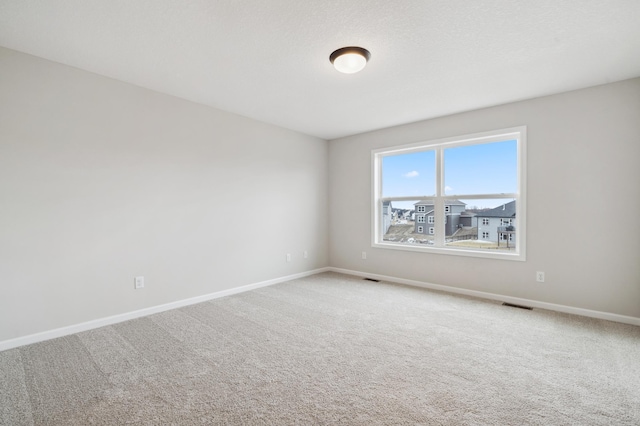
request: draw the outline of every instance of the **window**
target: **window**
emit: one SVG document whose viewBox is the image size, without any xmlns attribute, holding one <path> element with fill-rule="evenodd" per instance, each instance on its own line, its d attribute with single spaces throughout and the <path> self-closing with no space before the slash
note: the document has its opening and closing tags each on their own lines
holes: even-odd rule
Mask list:
<svg viewBox="0 0 640 426">
<path fill-rule="evenodd" d="M 417 232 L 419 233 L 423 233 L 424 231 L 424 227 L 422 226 L 418 226 L 417 228 Z"/>
<path fill-rule="evenodd" d="M 383 248 L 469 256 L 518 260 L 525 260 L 525 227 L 526 127 L 515 128 L 382 149 L 372 151 L 372 208 L 372 246 Z M 391 201 L 394 207 L 416 213 L 416 223 L 425 223 L 425 213 L 429 225 L 428 232 L 419 236 L 404 232 L 405 238 L 384 238 L 387 234 L 395 231 L 384 229 L 382 204 Z M 513 226 L 511 233 L 499 238 L 498 222 L 502 226 Z M 500 244 L 501 238 L 506 238 L 515 244 Z M 461 230 L 465 230 L 465 238 L 455 237 Z M 490 218 L 502 218 L 492 224 Z"/>
</svg>

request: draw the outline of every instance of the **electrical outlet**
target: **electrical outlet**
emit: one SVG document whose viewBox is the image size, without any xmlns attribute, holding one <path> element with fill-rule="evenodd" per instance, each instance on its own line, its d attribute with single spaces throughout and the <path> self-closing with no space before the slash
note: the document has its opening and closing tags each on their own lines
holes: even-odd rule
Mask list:
<svg viewBox="0 0 640 426">
<path fill-rule="evenodd" d="M 144 288 L 144 276 L 138 276 L 134 278 L 134 287 L 135 289 L 139 289 Z"/>
<path fill-rule="evenodd" d="M 362 253 L 362 259 L 366 260 L 367 258 L 367 254 L 364 250 Z"/>
<path fill-rule="evenodd" d="M 545 282 L 545 273 L 541 271 L 537 271 L 536 274 L 536 281 L 539 282 Z"/>
<path fill-rule="evenodd" d="M 308 253 L 305 249 L 305 251 L 303 251 L 303 258 L 307 259 L 308 257 Z"/>
<path fill-rule="evenodd" d="M 286 255 L 286 260 L 287 262 L 291 262 L 291 255 L 292 254 L 288 253 Z"/>
</svg>

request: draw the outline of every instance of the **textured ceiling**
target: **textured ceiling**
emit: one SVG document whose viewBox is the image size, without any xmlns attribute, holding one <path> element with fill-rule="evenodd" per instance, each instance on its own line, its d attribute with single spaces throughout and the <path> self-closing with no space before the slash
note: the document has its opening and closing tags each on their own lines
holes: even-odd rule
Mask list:
<svg viewBox="0 0 640 426">
<path fill-rule="evenodd" d="M 321 0 L 0 0 L 0 45 L 40 57 L 326 139 L 330 139 L 410 122 L 640 76 L 640 0 L 437 0 Z M 335 71 L 327 58 L 334 49 L 357 44 L 370 50 L 373 55 L 367 67 L 359 74 L 345 75 Z"/>
</svg>

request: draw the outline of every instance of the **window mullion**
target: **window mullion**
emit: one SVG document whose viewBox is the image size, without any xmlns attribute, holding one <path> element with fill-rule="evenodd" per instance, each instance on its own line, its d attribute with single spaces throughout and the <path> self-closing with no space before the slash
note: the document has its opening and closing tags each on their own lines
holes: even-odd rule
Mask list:
<svg viewBox="0 0 640 426">
<path fill-rule="evenodd" d="M 435 150 L 436 160 L 436 196 L 434 200 L 434 212 L 435 228 L 434 247 L 444 247 L 445 241 L 444 207 L 444 201 L 443 197 L 444 193 L 444 153 L 443 149 L 439 148 Z"/>
</svg>

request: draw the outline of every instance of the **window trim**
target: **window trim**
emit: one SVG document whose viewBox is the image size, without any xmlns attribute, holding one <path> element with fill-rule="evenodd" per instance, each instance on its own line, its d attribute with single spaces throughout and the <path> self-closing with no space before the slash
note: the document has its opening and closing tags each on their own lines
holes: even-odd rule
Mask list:
<svg viewBox="0 0 640 426">
<path fill-rule="evenodd" d="M 371 151 L 371 183 L 371 243 L 372 247 L 378 248 L 451 255 L 522 261 L 526 260 L 526 144 L 526 125 L 503 129 L 432 140 L 410 144 L 377 149 Z M 449 199 L 494 199 L 515 200 L 519 231 L 514 252 L 495 252 L 479 249 L 446 246 L 444 221 L 435 220 L 435 228 L 436 240 L 434 245 L 416 246 L 382 241 L 382 228 L 381 205 L 383 201 L 409 201 L 432 199 L 434 206 L 434 215 L 441 214 L 446 218 L 444 211 L 445 202 Z M 511 140 L 517 140 L 517 162 L 518 166 L 517 183 L 517 191 L 513 193 L 489 194 L 446 194 L 444 186 L 444 150 L 448 148 Z M 434 150 L 436 155 L 436 195 L 420 195 L 401 197 L 382 197 L 382 157 L 423 151 Z"/>
</svg>

